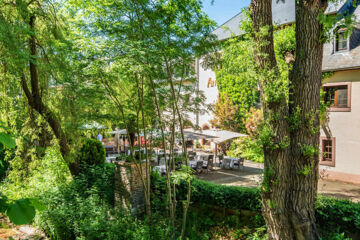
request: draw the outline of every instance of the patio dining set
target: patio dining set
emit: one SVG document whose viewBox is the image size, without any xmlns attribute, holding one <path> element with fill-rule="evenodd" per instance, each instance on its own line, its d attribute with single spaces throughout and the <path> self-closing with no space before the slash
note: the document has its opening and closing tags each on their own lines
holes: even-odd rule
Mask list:
<svg viewBox="0 0 360 240">
<path fill-rule="evenodd" d="M 205 154 L 200 152 L 190 151 L 188 153 L 188 166 L 192 168 L 197 174 L 206 173 L 214 171 L 214 165 L 224 169 L 243 169 L 244 165 L 244 158 L 234 158 L 221 155 L 217 156 L 218 162 L 215 164 L 216 156 L 212 154 Z M 153 166 L 153 170 L 158 172 L 163 175 L 166 174 L 167 168 L 166 170 L 165 160 L 163 152 L 157 154 L 159 160 L 158 160 L 157 164 Z M 180 169 L 179 165 L 176 166 Z M 180 167 L 181 165 L 183 163 L 180 163 Z"/>
</svg>

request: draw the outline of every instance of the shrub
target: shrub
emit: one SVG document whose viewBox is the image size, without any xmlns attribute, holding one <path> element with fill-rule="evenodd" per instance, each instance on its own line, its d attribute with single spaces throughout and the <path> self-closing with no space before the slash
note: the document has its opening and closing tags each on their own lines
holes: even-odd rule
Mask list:
<svg viewBox="0 0 360 240">
<path fill-rule="evenodd" d="M 252 188 L 233 186 L 228 186 L 220 185 L 212 183 L 205 181 L 194 179 L 191 185 L 192 189 L 191 196 L 191 200 L 192 204 L 206 204 L 231 209 L 238 210 L 261 211 L 260 190 L 257 188 Z M 152 184 L 152 188 L 153 192 L 158 198 L 162 199 L 164 194 L 166 193 L 166 179 L 157 175 L 153 174 Z M 179 199 L 179 201 L 186 199 L 187 189 L 187 185 L 183 181 L 177 188 L 177 196 Z"/>
<path fill-rule="evenodd" d="M 260 213 L 261 209 L 260 194 L 260 190 L 256 188 L 252 188 L 232 186 L 225 186 L 207 182 L 200 180 L 194 180 L 192 184 L 191 203 L 198 205 L 207 204 L 235 210 L 247 210 Z M 321 232 L 326 236 L 330 235 L 329 239 L 343 239 L 335 237 L 342 236 L 342 233 L 348 234 L 353 233 L 355 234 L 360 233 L 360 203 L 355 203 L 350 201 L 327 197 L 319 195 L 315 207 L 315 211 L 317 224 Z M 166 185 L 166 180 L 161 177 L 154 177 L 153 182 L 153 188 L 155 193 L 160 194 L 165 194 Z M 177 195 L 180 201 L 186 199 L 186 184 L 179 184 L 177 191 Z M 332 228 L 332 232 L 328 230 Z"/>
<path fill-rule="evenodd" d="M 326 226 L 327 229 L 337 229 L 341 232 L 345 232 L 349 233 L 351 232 L 356 233 L 360 233 L 360 204 L 345 200 L 320 196 L 319 196 L 316 203 L 316 219 L 319 226 Z"/>
<path fill-rule="evenodd" d="M 236 140 L 231 144 L 230 149 L 228 153 L 229 156 L 234 157 L 242 157 L 246 159 L 251 161 L 263 163 L 264 161 L 264 156 L 263 152 L 262 145 L 257 142 L 256 139 L 254 139 L 250 137 L 246 138 L 243 138 Z"/>
<path fill-rule="evenodd" d="M 79 157 L 79 163 L 90 165 L 102 164 L 105 163 L 106 157 L 106 153 L 105 149 L 100 141 L 93 139 L 87 139 L 80 150 Z"/>
<path fill-rule="evenodd" d="M 156 224 L 148 224 L 119 210 L 114 209 L 112 200 L 108 199 L 111 194 L 113 197 L 113 184 L 113 176 L 107 172 L 114 172 L 110 169 L 112 165 L 96 166 L 87 168 L 87 173 L 81 174 L 70 183 L 61 185 L 57 190 L 47 192 L 42 195 L 42 200 L 48 208 L 36 217 L 36 222 L 52 239 L 67 240 L 75 239 L 82 240 L 91 240 L 96 239 L 107 240 L 131 240 L 170 239 L 166 234 L 166 222 L 160 219 L 156 219 Z"/>
<path fill-rule="evenodd" d="M 5 149 L 2 143 L 0 143 L 0 181 L 1 181 L 5 178 L 7 169 L 8 169 L 9 164 L 7 160 L 6 161 L 6 156 Z"/>
<path fill-rule="evenodd" d="M 70 173 L 67 166 L 62 157 L 58 148 L 54 147 L 46 148 L 45 154 L 43 158 L 34 160 L 31 164 L 34 165 L 29 172 L 26 178 L 22 177 L 15 165 L 12 165 L 6 179 L 0 187 L 0 192 L 5 193 L 11 202 L 21 198 L 36 198 L 44 192 L 49 190 L 56 189 L 59 185 L 70 181 Z M 16 157 L 15 159 L 11 161 L 16 161 Z"/>
</svg>

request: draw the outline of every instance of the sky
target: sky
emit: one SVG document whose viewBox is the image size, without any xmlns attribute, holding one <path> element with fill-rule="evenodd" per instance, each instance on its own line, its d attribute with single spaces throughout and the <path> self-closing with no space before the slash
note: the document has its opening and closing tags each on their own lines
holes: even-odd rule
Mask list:
<svg viewBox="0 0 360 240">
<path fill-rule="evenodd" d="M 250 3 L 250 0 L 215 0 L 213 5 L 211 4 L 212 0 L 203 0 L 203 10 L 209 15 L 210 19 L 214 20 L 218 25 L 220 25 L 224 23 L 231 18 L 240 12 L 243 7 L 248 7 Z"/>
</svg>

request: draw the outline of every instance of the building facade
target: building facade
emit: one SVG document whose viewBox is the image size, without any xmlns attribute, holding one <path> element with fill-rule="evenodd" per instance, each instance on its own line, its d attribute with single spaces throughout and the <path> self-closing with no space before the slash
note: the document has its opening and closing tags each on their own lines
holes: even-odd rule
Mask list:
<svg viewBox="0 0 360 240">
<path fill-rule="evenodd" d="M 340 20 L 331 32 L 331 40 L 324 45 L 323 62 L 322 68 L 324 72 L 328 72 L 328 78 L 324 79 L 323 85 L 323 89 L 326 101 L 329 105 L 328 114 L 328 121 L 321 127 L 320 150 L 320 173 L 322 177 L 332 179 L 356 183 L 360 183 L 360 24 L 355 26 L 350 36 L 342 25 Z M 215 106 L 219 93 L 217 88 L 215 72 L 210 69 L 206 69 L 202 67 L 202 61 L 201 59 L 196 62 L 196 70 L 198 81 L 197 86 L 198 90 L 204 94 L 206 98 L 206 104 Z M 274 24 L 281 25 L 287 25 L 295 22 L 295 0 L 291 1 L 279 1 L 273 0 L 273 18 Z M 230 38 L 232 36 L 241 35 L 240 24 L 243 18 L 243 14 L 239 13 L 221 26 L 213 32 L 220 41 Z M 206 112 L 201 111 L 190 118 L 193 123 L 203 129 L 211 128 L 211 120 L 215 117 L 212 110 Z M 344 7 L 344 1 L 329 4 L 326 14 L 335 14 Z M 360 22 L 360 7 L 357 7 L 353 15 L 355 16 L 356 22 Z"/>
</svg>

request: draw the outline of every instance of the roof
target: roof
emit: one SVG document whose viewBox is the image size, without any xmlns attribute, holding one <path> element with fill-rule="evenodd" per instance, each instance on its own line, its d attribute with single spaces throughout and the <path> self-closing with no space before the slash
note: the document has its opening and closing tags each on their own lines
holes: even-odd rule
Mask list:
<svg viewBox="0 0 360 240">
<path fill-rule="evenodd" d="M 358 28 L 354 30 L 349 42 L 350 46 L 350 51 L 338 53 L 333 53 L 333 43 L 328 43 L 324 45 L 324 54 L 322 67 L 323 71 L 329 71 L 359 68 L 360 66 L 360 26 L 357 26 Z M 295 0 L 272 0 L 273 23 L 277 25 L 286 25 L 295 22 Z M 235 16 L 230 19 L 212 32 L 217 36 L 219 41 L 235 36 L 241 35 L 243 32 L 240 28 L 241 21 L 245 19 L 244 13 L 240 12 Z M 327 14 L 332 14 L 346 10 L 346 6 L 347 0 L 337 0 L 339 1 L 329 2 L 328 7 L 325 12 Z M 360 8 L 356 8 L 354 15 L 360 17 Z"/>
<path fill-rule="evenodd" d="M 295 22 L 295 0 L 272 0 L 273 23 L 277 25 L 284 25 L 289 24 Z M 241 34 L 240 26 L 241 22 L 245 17 L 243 12 L 240 12 L 212 32 L 218 37 L 218 40 L 223 40 L 229 38 L 233 36 L 237 36 Z M 326 13 L 329 14 L 336 13 L 344 4 L 347 0 L 338 0 L 340 1 L 330 2 L 327 9 L 326 8 Z"/>
<path fill-rule="evenodd" d="M 350 38 L 349 43 L 350 50 L 343 51 L 334 53 L 333 46 L 332 42 L 324 45 L 324 49 L 322 69 L 324 72 L 344 70 L 351 69 L 356 69 L 360 68 L 360 29 L 355 28 Z"/>
</svg>

